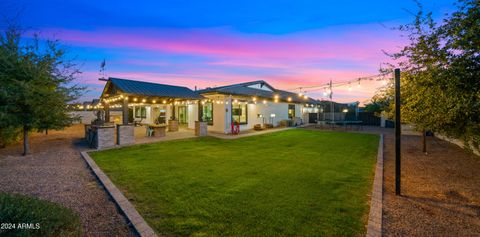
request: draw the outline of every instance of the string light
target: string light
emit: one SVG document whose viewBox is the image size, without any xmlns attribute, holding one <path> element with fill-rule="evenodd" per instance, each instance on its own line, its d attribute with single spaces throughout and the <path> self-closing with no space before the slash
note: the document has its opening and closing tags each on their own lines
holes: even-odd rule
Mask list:
<svg viewBox="0 0 480 237">
<path fill-rule="evenodd" d="M 288 102 L 291 102 L 292 100 L 291 96 L 290 98 L 289 96 L 287 99 Z"/>
<path fill-rule="evenodd" d="M 303 89 L 308 89 L 308 91 L 315 91 L 320 89 L 327 90 L 324 88 L 328 87 L 332 88 L 333 87 L 338 87 L 347 85 L 350 86 L 354 83 L 358 83 L 356 87 L 361 87 L 361 81 L 367 80 L 370 81 L 374 80 L 378 81 L 383 81 L 386 75 L 386 74 L 382 73 L 382 74 L 373 75 L 364 77 L 357 78 L 345 81 L 329 84 L 331 83 L 327 83 L 320 85 L 314 85 L 305 87 L 301 87 L 286 89 L 287 90 L 300 90 L 300 93 L 298 94 L 300 97 L 304 95 L 307 91 L 303 91 Z"/>
<path fill-rule="evenodd" d="M 263 104 L 267 104 L 267 100 L 263 100 Z"/>
</svg>

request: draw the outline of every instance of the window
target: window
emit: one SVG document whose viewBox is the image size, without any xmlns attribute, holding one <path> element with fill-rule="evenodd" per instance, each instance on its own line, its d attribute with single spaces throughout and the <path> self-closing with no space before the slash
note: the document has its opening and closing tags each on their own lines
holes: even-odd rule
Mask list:
<svg viewBox="0 0 480 237">
<path fill-rule="evenodd" d="M 146 107 L 144 106 L 136 106 L 135 109 L 135 118 L 146 118 Z"/>
<path fill-rule="evenodd" d="M 247 104 L 242 104 L 238 103 L 240 104 L 232 104 L 232 110 L 231 108 L 232 114 L 232 122 L 237 122 L 240 124 L 246 124 L 248 123 L 247 114 Z"/>
<path fill-rule="evenodd" d="M 295 105 L 293 104 L 289 104 L 288 107 L 288 117 L 289 119 L 293 119 L 295 116 Z"/>
<path fill-rule="evenodd" d="M 203 120 L 205 123 L 206 121 L 208 125 L 213 125 L 213 104 L 212 102 L 208 102 L 203 105 Z"/>
</svg>

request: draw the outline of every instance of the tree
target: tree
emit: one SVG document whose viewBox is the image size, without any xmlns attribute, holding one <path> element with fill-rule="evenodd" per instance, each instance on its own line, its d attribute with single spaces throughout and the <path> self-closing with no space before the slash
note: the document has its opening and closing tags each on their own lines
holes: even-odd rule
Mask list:
<svg viewBox="0 0 480 237">
<path fill-rule="evenodd" d="M 61 48 L 57 40 L 42 40 L 36 35 L 32 38 L 22 38 L 23 31 L 17 26 L 10 23 L 7 28 L 0 36 L 0 128 L 21 129 L 23 136 L 24 155 L 29 154 L 29 131 L 43 131 L 47 129 L 61 129 L 71 124 L 74 119 L 67 114 L 70 110 L 67 104 L 78 98 L 84 88 L 72 84 L 79 71 L 74 63 L 66 58 L 66 50 Z"/>
<path fill-rule="evenodd" d="M 415 125 L 417 129 L 423 131 L 427 129 L 442 133 L 448 136 L 462 139 L 468 146 L 478 149 L 480 142 L 480 9 L 480 2 L 473 0 L 459 0 L 457 10 L 452 14 L 448 16 L 439 24 L 433 20 L 430 13 L 424 14 L 419 3 L 419 10 L 413 23 L 400 26 L 400 30 L 407 33 L 410 44 L 406 46 L 399 52 L 390 55 L 397 63 L 390 68 L 400 67 L 402 71 L 401 81 L 402 85 L 402 120 Z M 388 99 L 393 98 L 393 90 L 390 85 L 389 93 L 381 95 Z M 393 104 L 388 110 L 392 111 Z"/>
<path fill-rule="evenodd" d="M 373 112 L 378 115 L 383 111 L 389 111 L 389 108 L 393 102 L 392 99 L 394 98 L 388 95 L 392 94 L 389 90 L 393 87 L 389 86 L 384 86 L 386 87 L 383 87 L 379 90 L 377 92 L 372 98 L 370 102 L 370 103 L 365 104 L 365 108 L 364 111 L 369 112 Z"/>
</svg>

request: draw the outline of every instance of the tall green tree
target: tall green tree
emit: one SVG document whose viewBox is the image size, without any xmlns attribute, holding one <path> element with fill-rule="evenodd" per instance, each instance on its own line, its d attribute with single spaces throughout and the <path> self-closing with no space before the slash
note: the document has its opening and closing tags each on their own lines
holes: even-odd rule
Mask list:
<svg viewBox="0 0 480 237">
<path fill-rule="evenodd" d="M 423 13 L 420 3 L 418 13 L 413 23 L 399 26 L 400 30 L 406 33 L 410 43 L 399 52 L 390 55 L 397 63 L 391 67 L 400 67 L 402 71 L 401 83 L 402 101 L 402 120 L 415 125 L 418 130 L 430 130 L 439 132 L 448 136 L 462 139 L 471 147 L 478 149 L 480 141 L 480 2 L 476 0 L 458 0 L 456 11 L 452 15 L 447 15 L 442 22 L 436 23 L 432 18 L 431 13 Z M 393 95 L 392 84 L 383 97 L 391 99 Z"/>
<path fill-rule="evenodd" d="M 66 58 L 66 50 L 60 46 L 59 41 L 42 40 L 36 36 L 22 38 L 24 31 L 15 25 L 10 24 L 0 36 L 0 129 L 21 129 L 23 136 L 24 155 L 29 154 L 29 133 L 33 131 L 43 131 L 47 129 L 61 129 L 71 124 L 73 120 L 69 115 L 70 110 L 67 104 L 78 98 L 84 88 L 73 84 L 76 75 L 80 73 L 76 65 Z"/>
</svg>

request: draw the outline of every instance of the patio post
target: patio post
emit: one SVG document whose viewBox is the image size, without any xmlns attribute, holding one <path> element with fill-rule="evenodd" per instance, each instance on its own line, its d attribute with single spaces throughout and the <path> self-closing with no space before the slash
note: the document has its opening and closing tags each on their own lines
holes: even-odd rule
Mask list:
<svg viewBox="0 0 480 237">
<path fill-rule="evenodd" d="M 175 111 L 176 113 L 175 109 L 175 105 L 173 102 L 172 107 L 172 111 L 171 120 L 175 120 L 176 118 Z"/>
<path fill-rule="evenodd" d="M 203 122 L 203 106 L 200 100 L 198 102 L 198 120 L 199 122 Z"/>
<path fill-rule="evenodd" d="M 400 105 L 401 107 L 400 77 L 400 69 L 394 69 L 395 81 L 395 195 L 401 195 L 401 112 Z"/>
<path fill-rule="evenodd" d="M 195 135 L 198 136 L 206 136 L 207 134 L 207 123 L 203 121 L 203 106 L 201 101 L 199 99 L 198 106 L 198 121 L 195 121 Z"/>
<path fill-rule="evenodd" d="M 122 115 L 123 125 L 127 125 L 129 123 L 128 118 L 128 100 L 126 97 L 123 101 L 122 106 Z"/>
<path fill-rule="evenodd" d="M 109 123 L 110 121 L 110 113 L 109 104 L 107 103 L 105 103 L 104 112 L 105 110 L 104 121 L 105 123 Z"/>
<path fill-rule="evenodd" d="M 170 132 L 174 132 L 178 131 L 178 120 L 176 119 L 175 112 L 175 102 L 171 104 L 172 108 L 172 114 L 169 121 L 168 122 L 168 131 Z"/>
</svg>

